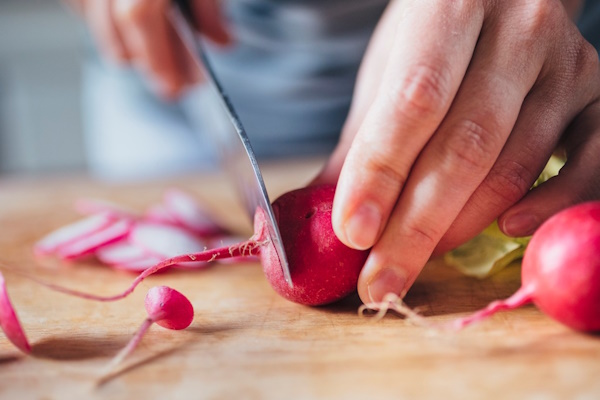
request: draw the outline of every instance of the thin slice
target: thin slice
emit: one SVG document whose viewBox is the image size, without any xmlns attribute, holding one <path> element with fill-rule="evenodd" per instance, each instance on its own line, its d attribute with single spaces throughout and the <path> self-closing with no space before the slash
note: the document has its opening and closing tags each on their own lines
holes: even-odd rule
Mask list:
<svg viewBox="0 0 600 400">
<path fill-rule="evenodd" d="M 113 223 L 115 220 L 105 213 L 93 215 L 57 229 L 47 235 L 35 244 L 34 250 L 37 255 L 46 255 L 54 253 L 60 248 L 71 244 L 96 233 L 102 230 Z"/>
<path fill-rule="evenodd" d="M 148 251 L 141 247 L 132 243 L 126 238 L 102 247 L 96 250 L 95 254 L 98 258 L 101 261 L 108 264 L 124 264 L 133 262 L 151 257 L 148 252 Z"/>
<path fill-rule="evenodd" d="M 161 257 L 164 259 L 173 257 L 184 254 L 189 254 L 203 252 L 206 248 L 206 244 L 197 237 L 184 229 L 177 227 L 163 224 L 149 223 L 137 223 L 132 230 L 129 237 L 132 243 L 142 248 L 151 254 Z M 194 262 L 194 267 L 197 267 Z"/>
<path fill-rule="evenodd" d="M 211 236 L 224 231 L 213 219 L 208 211 L 204 209 L 189 195 L 177 189 L 169 189 L 164 196 L 164 204 L 169 214 L 183 226 L 193 231 L 202 236 Z"/>
<path fill-rule="evenodd" d="M 132 222 L 128 220 L 119 220 L 91 234 L 74 241 L 73 242 L 61 247 L 57 250 L 57 254 L 64 259 L 72 259 L 87 255 L 93 252 L 103 246 L 114 242 L 126 236 L 129 232 L 131 228 Z"/>
<path fill-rule="evenodd" d="M 25 353 L 31 353 L 31 347 L 24 332 L 14 309 L 11 303 L 7 292 L 4 277 L 0 271 L 0 326 L 9 340 L 18 348 Z"/>
</svg>

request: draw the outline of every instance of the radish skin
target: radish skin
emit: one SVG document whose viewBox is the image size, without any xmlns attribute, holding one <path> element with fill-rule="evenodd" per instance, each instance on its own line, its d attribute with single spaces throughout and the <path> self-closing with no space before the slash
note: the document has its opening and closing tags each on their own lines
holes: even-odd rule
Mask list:
<svg viewBox="0 0 600 400">
<path fill-rule="evenodd" d="M 113 359 L 107 366 L 106 370 L 109 371 L 119 364 L 129 355 L 130 355 L 141 341 L 143 337 L 152 324 L 155 323 L 167 329 L 176 330 L 181 330 L 187 328 L 193 320 L 194 312 L 193 307 L 189 300 L 181 293 L 173 289 L 166 286 L 158 286 L 150 289 L 147 294 L 145 300 L 145 306 L 148 316 L 129 342 Z"/>
<path fill-rule="evenodd" d="M 575 330 L 590 332 L 600 332 L 600 201 L 579 204 L 566 209 L 549 218 L 534 234 L 525 252 L 522 264 L 522 287 L 509 299 L 493 302 L 484 309 L 466 317 L 457 319 L 451 323 L 452 327 L 459 329 L 488 317 L 501 310 L 511 310 L 532 302 L 544 313 L 559 322 Z"/>
<path fill-rule="evenodd" d="M 277 254 L 273 245 L 269 242 L 261 252 L 262 265 L 267 279 L 276 292 L 286 299 L 305 305 L 324 305 L 342 299 L 356 290 L 359 274 L 365 262 L 369 252 L 352 249 L 344 245 L 336 236 L 333 230 L 331 219 L 332 205 L 336 187 L 329 185 L 321 185 L 295 190 L 282 195 L 273 204 L 274 213 L 281 233 L 284 246 L 290 267 L 290 272 L 294 286 L 290 287 L 284 278 Z"/>
<path fill-rule="evenodd" d="M 0 326 L 9 340 L 24 353 L 31 353 L 31 347 L 29 343 L 8 295 L 3 275 L 0 271 Z"/>
</svg>

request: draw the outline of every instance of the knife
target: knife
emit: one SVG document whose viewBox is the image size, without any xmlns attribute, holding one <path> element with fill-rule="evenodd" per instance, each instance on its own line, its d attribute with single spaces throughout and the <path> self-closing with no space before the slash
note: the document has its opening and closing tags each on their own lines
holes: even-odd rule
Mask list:
<svg viewBox="0 0 600 400">
<path fill-rule="evenodd" d="M 279 229 L 276 222 L 271 204 L 257 160 L 245 130 L 232 104 L 219 81 L 210 62 L 201 39 L 190 16 L 189 3 L 185 0 L 177 0 L 172 8 L 171 13 L 171 20 L 174 28 L 190 54 L 191 58 L 207 84 L 208 100 L 220 106 L 215 108 L 213 117 L 220 123 L 215 125 L 215 131 L 211 132 L 215 137 L 215 142 L 221 154 L 221 162 L 233 180 L 244 203 L 244 207 L 252 223 L 257 208 L 264 210 L 269 235 L 278 257 L 285 280 L 289 286 L 293 287 L 289 266 Z"/>
</svg>

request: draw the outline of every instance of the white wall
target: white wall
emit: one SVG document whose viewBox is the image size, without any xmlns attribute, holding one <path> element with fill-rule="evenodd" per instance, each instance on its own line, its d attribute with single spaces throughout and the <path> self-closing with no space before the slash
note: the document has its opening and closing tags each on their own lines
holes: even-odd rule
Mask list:
<svg viewBox="0 0 600 400">
<path fill-rule="evenodd" d="M 47 172 L 80 169 L 86 167 L 83 152 L 80 96 L 81 64 L 84 53 L 84 24 L 57 0 L 0 0 L 0 173 L 12 172 Z"/>
</svg>

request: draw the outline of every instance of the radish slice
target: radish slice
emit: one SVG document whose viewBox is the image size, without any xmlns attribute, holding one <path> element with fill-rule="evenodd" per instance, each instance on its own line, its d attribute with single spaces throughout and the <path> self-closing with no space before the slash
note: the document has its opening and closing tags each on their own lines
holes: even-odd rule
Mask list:
<svg viewBox="0 0 600 400">
<path fill-rule="evenodd" d="M 116 269 L 131 272 L 137 273 L 142 272 L 147 269 L 163 261 L 163 258 L 157 256 L 151 255 L 147 255 L 144 257 L 136 260 L 132 260 L 127 262 L 123 262 L 111 264 L 112 267 Z"/>
<path fill-rule="evenodd" d="M 139 246 L 154 255 L 165 258 L 171 258 L 179 255 L 202 252 L 206 247 L 205 243 L 200 240 L 195 236 L 182 228 L 162 224 L 150 223 L 138 223 L 132 229 L 129 237 L 132 243 Z"/>
<path fill-rule="evenodd" d="M 100 199 L 82 198 L 75 201 L 75 208 L 80 214 L 87 215 L 91 215 L 104 213 L 114 218 L 130 218 L 134 219 L 138 217 L 137 212 L 112 202 Z"/>
<path fill-rule="evenodd" d="M 6 337 L 18 348 L 25 353 L 31 353 L 31 347 L 22 328 L 15 311 L 11 303 L 7 292 L 4 277 L 0 271 L 0 326 L 5 333 Z"/>
<path fill-rule="evenodd" d="M 223 231 L 222 228 L 212 219 L 208 211 L 204 210 L 191 196 L 177 189 L 169 189 L 164 196 L 164 204 L 168 213 L 179 223 L 183 226 L 197 233 L 202 236 L 211 236 Z"/>
<path fill-rule="evenodd" d="M 34 250 L 37 255 L 46 255 L 55 252 L 61 247 L 82 239 L 99 231 L 112 224 L 113 220 L 108 214 L 103 213 L 88 217 L 60 228 L 50 233 L 35 244 Z"/>
<path fill-rule="evenodd" d="M 91 253 L 100 247 L 109 244 L 126 236 L 129 232 L 131 228 L 132 222 L 128 220 L 120 220 L 94 233 L 81 238 L 57 249 L 57 254 L 64 259 L 71 259 L 83 256 Z"/>
<path fill-rule="evenodd" d="M 180 223 L 169 212 L 164 205 L 158 204 L 153 206 L 148 209 L 145 215 L 145 220 L 151 222 L 166 224 L 178 225 Z"/>
<path fill-rule="evenodd" d="M 145 259 L 150 256 L 147 251 L 139 246 L 133 244 L 127 240 L 124 239 L 117 242 L 98 248 L 95 253 L 99 260 L 108 264 L 123 264 Z"/>
</svg>

